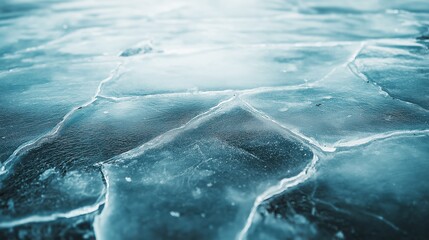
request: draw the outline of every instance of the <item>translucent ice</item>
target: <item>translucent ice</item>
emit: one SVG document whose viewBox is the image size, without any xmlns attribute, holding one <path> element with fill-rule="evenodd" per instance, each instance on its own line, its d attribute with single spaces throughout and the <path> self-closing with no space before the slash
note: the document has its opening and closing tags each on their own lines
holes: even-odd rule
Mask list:
<svg viewBox="0 0 429 240">
<path fill-rule="evenodd" d="M 338 153 L 329 160 L 321 164 L 318 175 L 305 184 L 287 193 L 268 202 L 259 210 L 263 216 L 249 235 L 251 239 L 258 239 L 268 237 L 294 236 L 298 235 L 307 238 L 333 238 L 340 233 L 344 239 L 380 238 L 407 238 L 411 236 L 421 237 L 426 235 L 425 220 L 429 213 L 428 208 L 429 184 L 424 180 L 429 167 L 427 147 L 429 143 L 428 135 L 392 139 L 374 143 L 345 152 Z"/>
<path fill-rule="evenodd" d="M 240 108 L 235 107 L 210 118 L 167 142 L 153 148 L 148 148 L 131 158 L 121 159 L 104 167 L 109 192 L 106 207 L 95 222 L 97 238 L 134 238 L 138 237 L 149 238 L 234 238 L 245 223 L 251 207 L 256 199 L 268 186 L 277 184 L 278 180 L 296 175 L 303 170 L 313 157 L 313 151 L 292 137 L 280 131 L 269 122 L 261 120 Z M 127 181 L 127 176 L 131 176 L 134 181 Z M 203 231 L 195 231 L 195 229 L 206 229 Z"/>
<path fill-rule="evenodd" d="M 248 0 L 144 0 L 67 0 L 2 0 L 0 4 L 0 239 L 128 239 L 132 238 L 215 239 L 330 239 L 395 238 L 428 239 L 424 220 L 429 217 L 425 176 L 427 170 L 429 122 L 428 58 L 429 34 L 429 2 L 422 0 L 326 0 Z"/>
</svg>

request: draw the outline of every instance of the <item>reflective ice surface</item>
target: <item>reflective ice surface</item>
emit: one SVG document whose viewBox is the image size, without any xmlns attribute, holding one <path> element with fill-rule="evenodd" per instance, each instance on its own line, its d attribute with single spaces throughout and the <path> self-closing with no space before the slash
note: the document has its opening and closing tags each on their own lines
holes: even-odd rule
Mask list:
<svg viewBox="0 0 429 240">
<path fill-rule="evenodd" d="M 426 180 L 429 167 L 429 2 L 416 0 L 318 1 L 243 0 L 115 1 L 76 0 L 62 1 L 3 0 L 0 4 L 0 239 L 39 239 L 52 238 L 75 239 L 410 239 L 428 239 L 429 235 L 425 222 L 429 215 L 429 186 Z"/>
</svg>

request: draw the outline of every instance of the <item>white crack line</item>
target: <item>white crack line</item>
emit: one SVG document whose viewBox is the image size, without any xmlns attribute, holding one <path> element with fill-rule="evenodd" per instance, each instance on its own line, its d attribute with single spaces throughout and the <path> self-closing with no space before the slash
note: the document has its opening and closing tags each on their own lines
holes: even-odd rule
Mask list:
<svg viewBox="0 0 429 240">
<path fill-rule="evenodd" d="M 162 146 L 167 143 L 172 141 L 178 136 L 187 130 L 195 128 L 199 126 L 200 124 L 205 122 L 223 111 L 226 111 L 226 108 L 236 106 L 233 104 L 238 97 L 235 96 L 220 102 L 220 103 L 206 111 L 194 117 L 182 126 L 172 129 L 137 147 L 125 152 L 115 156 L 104 162 L 97 163 L 96 165 L 100 165 L 104 163 L 108 163 L 118 161 L 122 161 L 134 158 L 139 156 L 143 154 L 148 150 L 156 148 Z"/>
<path fill-rule="evenodd" d="M 74 113 L 81 109 L 89 106 L 95 102 L 100 94 L 104 85 L 108 82 L 115 78 L 118 74 L 121 67 L 124 64 L 121 62 L 112 70 L 108 77 L 102 80 L 99 84 L 94 95 L 90 100 L 83 104 L 79 106 L 73 108 L 63 117 L 61 121 L 54 126 L 55 127 L 45 134 L 40 136 L 25 143 L 19 146 L 0 166 L 0 176 L 6 174 L 9 170 L 11 166 L 10 165 L 15 162 L 19 158 L 20 158 L 22 154 L 39 146 L 49 139 L 55 138 L 66 123 L 71 117 Z"/>
<path fill-rule="evenodd" d="M 49 222 L 59 219 L 64 218 L 68 219 L 85 215 L 97 212 L 105 203 L 106 196 L 107 192 L 106 193 L 107 188 L 105 188 L 98 199 L 94 204 L 77 208 L 66 212 L 59 212 L 46 215 L 41 214 L 33 215 L 8 221 L 0 222 L 0 228 L 9 228 L 30 223 L 34 223 Z"/>
<path fill-rule="evenodd" d="M 312 161 L 308 164 L 304 170 L 297 175 L 293 177 L 283 179 L 276 185 L 269 188 L 257 197 L 254 203 L 249 215 L 243 228 L 239 233 L 236 240 L 243 240 L 247 239 L 247 235 L 253 223 L 253 220 L 257 212 L 258 207 L 265 201 L 275 196 L 284 192 L 288 189 L 292 187 L 296 186 L 304 182 L 312 176 L 316 171 L 315 166 L 319 158 L 313 151 L 313 157 Z"/>
</svg>

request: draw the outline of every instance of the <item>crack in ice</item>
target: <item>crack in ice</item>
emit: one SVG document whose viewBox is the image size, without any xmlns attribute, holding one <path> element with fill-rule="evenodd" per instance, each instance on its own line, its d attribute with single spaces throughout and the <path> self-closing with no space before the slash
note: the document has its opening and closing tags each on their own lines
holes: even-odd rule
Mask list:
<svg viewBox="0 0 429 240">
<path fill-rule="evenodd" d="M 143 154 L 148 150 L 159 147 L 173 140 L 182 133 L 189 129 L 196 128 L 200 124 L 216 116 L 216 114 L 226 109 L 224 108 L 235 106 L 230 104 L 236 100 L 235 96 L 220 102 L 220 103 L 206 111 L 194 117 L 182 126 L 172 129 L 135 148 L 115 156 L 104 162 L 97 163 L 96 165 L 113 162 L 119 161 L 123 161 L 129 159 L 134 158 Z"/>
<path fill-rule="evenodd" d="M 175 97 L 198 96 L 205 95 L 209 96 L 228 95 L 249 95 L 263 93 L 267 92 L 284 91 L 291 91 L 303 89 L 307 89 L 311 88 L 307 82 L 302 84 L 285 86 L 265 87 L 261 87 L 239 90 L 232 89 L 218 90 L 191 91 L 176 92 L 164 93 L 156 93 L 144 95 L 140 95 L 126 96 L 120 97 L 100 95 L 99 98 L 101 98 L 114 102 L 129 101 L 150 98 L 164 98 Z"/>
<path fill-rule="evenodd" d="M 93 97 L 88 101 L 82 105 L 73 107 L 65 116 L 63 116 L 62 120 L 55 125 L 50 131 L 27 142 L 19 146 L 1 165 L 0 172 L 0 176 L 7 173 L 11 167 L 10 165 L 20 158 L 22 154 L 23 154 L 39 146 L 48 140 L 55 138 L 63 127 L 71 117 L 74 113 L 81 109 L 89 106 L 95 102 L 100 94 L 104 85 L 116 77 L 123 63 L 119 63 L 111 72 L 108 77 L 102 80 L 99 84 Z"/>
<path fill-rule="evenodd" d="M 107 174 L 104 170 L 104 166 L 102 164 L 100 167 L 100 171 L 103 178 L 105 193 L 103 196 L 104 198 L 104 202 L 102 206 L 104 208 L 100 209 L 100 210 L 97 215 L 96 215 L 92 224 L 94 231 L 95 237 L 96 239 L 100 239 L 101 232 L 100 227 L 100 221 L 102 211 L 108 207 L 109 203 L 109 179 Z"/>
<path fill-rule="evenodd" d="M 249 231 L 253 223 L 253 220 L 257 212 L 257 208 L 265 201 L 275 196 L 284 192 L 288 189 L 292 187 L 296 186 L 304 182 L 312 176 L 316 171 L 315 166 L 319 158 L 313 151 L 313 158 L 311 162 L 306 166 L 304 170 L 297 175 L 293 177 L 287 178 L 282 179 L 277 185 L 270 187 L 257 197 L 254 203 L 249 215 L 243 228 L 239 233 L 237 237 L 238 240 L 243 240 L 247 238 L 248 231 Z"/>
<path fill-rule="evenodd" d="M 426 112 L 428 112 L 429 110 L 419 104 L 413 102 L 407 101 L 399 97 L 394 97 L 388 90 L 384 88 L 374 81 L 368 78 L 365 74 L 360 71 L 358 66 L 356 65 L 355 61 L 359 54 L 360 54 L 367 44 L 366 42 L 362 42 L 362 45 L 359 51 L 357 51 L 354 57 L 347 65 L 348 69 L 357 77 L 365 82 L 370 83 L 377 88 L 380 94 L 386 97 L 391 97 L 391 98 L 413 106 L 417 108 Z"/>
<path fill-rule="evenodd" d="M 0 228 L 10 228 L 31 223 L 35 223 L 50 222 L 60 219 L 64 218 L 68 219 L 82 216 L 94 213 L 100 213 L 105 206 L 107 205 L 109 193 L 109 185 L 107 176 L 103 170 L 101 165 L 100 170 L 102 180 L 104 185 L 103 190 L 97 200 L 94 204 L 81 207 L 65 212 L 58 212 L 47 215 L 38 214 L 25 217 L 2 222 L 0 220 Z"/>
<path fill-rule="evenodd" d="M 383 216 L 379 215 L 364 211 L 362 211 L 363 213 L 380 221 L 384 223 L 393 229 L 399 232 L 405 232 L 402 230 L 392 222 L 384 218 Z"/>
<path fill-rule="evenodd" d="M 10 221 L 0 222 L 0 228 L 10 228 L 30 223 L 34 223 L 49 222 L 59 219 L 63 218 L 67 218 L 67 219 L 81 216 L 90 214 L 99 211 L 101 207 L 105 204 L 105 194 L 106 196 L 105 189 L 98 201 L 94 204 L 77 208 L 67 212 L 60 212 L 54 213 L 47 215 L 33 215 L 21 218 L 15 219 Z"/>
<path fill-rule="evenodd" d="M 269 121 L 270 122 L 279 127 L 290 135 L 294 136 L 302 141 L 308 143 L 311 147 L 309 148 L 315 148 L 323 151 L 324 152 L 335 152 L 337 148 L 329 146 L 320 144 L 318 141 L 301 133 L 297 130 L 296 130 L 291 127 L 287 127 L 277 121 L 276 120 L 265 113 L 257 109 L 250 104 L 246 101 L 240 98 L 240 99 L 244 106 L 248 111 L 252 113 L 256 116 Z"/>
<path fill-rule="evenodd" d="M 366 215 L 376 219 L 382 222 L 390 227 L 396 231 L 401 232 L 405 232 L 402 230 L 393 223 L 390 221 L 384 218 L 383 216 L 360 210 L 362 211 L 359 211 Z M 334 204 L 320 199 L 312 198 L 312 200 L 316 202 L 330 207 L 334 210 L 340 213 L 346 214 L 350 216 L 351 216 L 355 215 L 351 212 L 340 208 L 334 205 Z"/>
<path fill-rule="evenodd" d="M 427 130 L 405 130 L 388 132 L 377 134 L 376 134 L 366 137 L 353 140 L 344 141 L 344 140 L 337 141 L 333 146 L 337 148 L 347 148 L 359 146 L 363 145 L 379 140 L 386 139 L 394 137 L 409 136 L 414 135 L 412 136 L 419 135 L 425 135 L 429 134 L 429 129 L 425 129 Z"/>
</svg>

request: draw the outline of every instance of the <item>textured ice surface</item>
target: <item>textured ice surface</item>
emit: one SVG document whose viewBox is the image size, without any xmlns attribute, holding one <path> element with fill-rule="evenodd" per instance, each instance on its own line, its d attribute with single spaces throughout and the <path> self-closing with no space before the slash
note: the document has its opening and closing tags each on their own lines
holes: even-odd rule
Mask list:
<svg viewBox="0 0 429 240">
<path fill-rule="evenodd" d="M 345 152 L 339 153 L 335 157 L 320 164 L 319 173 L 307 182 L 284 195 L 272 199 L 259 209 L 261 218 L 250 232 L 250 239 L 293 237 L 299 236 L 309 239 L 318 239 L 323 238 L 332 239 L 339 236 L 356 239 L 396 239 L 421 238 L 428 235 L 425 220 L 429 213 L 429 183 L 425 180 L 429 166 L 427 149 L 429 142 L 429 137 L 425 136 L 402 137 L 377 142 Z"/>
<path fill-rule="evenodd" d="M 107 207 L 96 221 L 97 235 L 103 238 L 176 238 L 196 239 L 209 238 L 233 238 L 244 224 L 255 199 L 269 186 L 276 184 L 281 178 L 294 176 L 304 169 L 313 157 L 313 153 L 304 145 L 276 130 L 272 123 L 261 120 L 240 108 L 232 108 L 195 126 L 174 139 L 154 148 L 150 148 L 131 158 L 106 165 L 103 170 L 109 182 L 109 194 Z M 204 231 L 195 231 L 195 229 L 204 229 Z"/>
<path fill-rule="evenodd" d="M 340 65 L 319 81 L 301 89 L 249 94 L 248 101 L 257 109 L 266 113 L 291 130 L 302 134 L 315 144 L 330 152 L 339 147 L 348 147 L 363 141 L 369 141 L 374 137 L 380 137 L 391 134 L 418 131 L 424 131 L 428 128 L 429 111 L 413 104 L 392 97 L 384 91 L 362 79 L 345 65 Z M 424 90 L 422 86 L 421 93 Z"/>
<path fill-rule="evenodd" d="M 429 215 L 427 174 L 429 154 L 429 2 L 421 0 L 316 1 L 242 0 L 115 1 L 81 0 L 56 1 L 4 0 L 0 2 L 0 239 L 132 239 L 136 238 L 179 239 L 429 239 L 425 223 Z"/>
<path fill-rule="evenodd" d="M 427 52 L 427 45 L 416 44 L 413 42 L 400 42 L 400 43 L 381 45 L 369 46 L 364 49 L 356 60 L 356 68 L 359 69 L 368 81 L 378 86 L 392 97 L 412 103 L 429 111 L 429 67 L 427 63 L 429 60 Z M 415 86 L 419 86 L 419 94 L 416 95 Z"/>
<path fill-rule="evenodd" d="M 170 97 L 163 99 L 146 99 L 117 102 L 99 101 L 86 109 L 80 109 L 67 123 L 61 130 L 56 138 L 46 142 L 24 154 L 20 159 L 18 164 L 2 183 L 1 195 L 10 197 L 19 208 L 3 210 L 3 219 L 17 217 L 25 219 L 32 215 L 31 210 L 37 206 L 37 212 L 45 216 L 57 212 L 67 212 L 89 203 L 100 204 L 100 197 L 104 197 L 102 177 L 98 168 L 93 165 L 123 152 L 127 151 L 173 128 L 178 127 L 188 121 L 193 117 L 215 105 L 219 97 L 192 98 L 186 97 L 179 98 Z M 0 204 L 6 207 L 8 199 L 0 199 Z M 46 200 L 44 196 L 50 196 Z"/>
<path fill-rule="evenodd" d="M 271 86 L 276 87 L 302 84 L 319 80 L 320 74 L 328 74 L 332 66 L 338 65 L 348 59 L 347 51 L 353 51 L 352 47 L 348 45 L 317 47 L 319 46 L 283 46 L 240 46 L 217 49 L 196 48 L 188 54 L 175 53 L 158 56 L 149 56 L 143 61 L 135 61 L 126 65 L 127 72 L 120 76 L 117 81 L 107 83 L 104 92 L 108 95 L 121 97 L 128 96 L 178 92 L 219 91 L 226 90 L 241 90 Z M 164 71 L 157 71 L 163 67 Z"/>
</svg>

